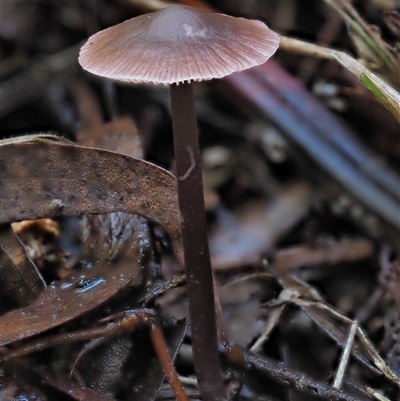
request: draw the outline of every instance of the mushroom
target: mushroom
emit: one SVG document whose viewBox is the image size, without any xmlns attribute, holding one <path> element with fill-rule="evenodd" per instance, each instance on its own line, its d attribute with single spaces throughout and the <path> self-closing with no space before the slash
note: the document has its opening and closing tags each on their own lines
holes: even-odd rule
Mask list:
<svg viewBox="0 0 400 401">
<path fill-rule="evenodd" d="M 186 6 L 172 5 L 162 10 L 140 16 L 94 34 L 81 49 L 79 61 L 83 68 L 94 74 L 114 80 L 135 83 L 143 82 L 170 85 L 171 103 L 179 204 L 182 220 L 181 228 L 182 232 L 190 316 L 191 320 L 194 361 L 200 389 L 204 400 L 226 400 L 217 345 L 212 274 L 204 208 L 201 163 L 193 91 L 193 81 L 203 81 L 218 78 L 262 64 L 275 53 L 279 44 L 279 36 L 260 21 L 243 19 L 215 13 L 201 11 Z"/>
</svg>

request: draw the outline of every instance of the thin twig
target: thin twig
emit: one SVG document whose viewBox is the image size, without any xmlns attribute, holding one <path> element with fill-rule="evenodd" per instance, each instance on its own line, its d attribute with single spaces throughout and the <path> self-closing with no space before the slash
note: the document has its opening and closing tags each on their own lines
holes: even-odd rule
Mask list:
<svg viewBox="0 0 400 401">
<path fill-rule="evenodd" d="M 274 309 L 268 318 L 267 322 L 266 322 L 264 331 L 262 333 L 250 349 L 251 352 L 259 352 L 262 346 L 268 339 L 270 334 L 276 325 L 283 312 L 285 308 L 285 305 L 281 305 Z"/>
<path fill-rule="evenodd" d="M 256 371 L 259 375 L 271 378 L 284 386 L 293 387 L 301 393 L 314 397 L 318 393 L 318 397 L 331 401 L 365 401 L 365 399 L 350 395 L 346 392 L 336 389 L 324 383 L 318 382 L 301 373 L 291 371 L 280 363 L 271 359 L 254 354 L 243 349 L 237 346 L 233 346 L 230 353 L 225 353 L 225 355 L 231 365 L 243 371 L 247 371 L 251 370 Z"/>
<path fill-rule="evenodd" d="M 347 341 L 343 351 L 338 369 L 336 375 L 333 386 L 335 388 L 340 389 L 342 384 L 343 379 L 350 355 L 358 325 L 358 321 L 353 321 L 351 325 Z"/>
<path fill-rule="evenodd" d="M 367 390 L 369 394 L 370 394 L 379 401 L 391 401 L 383 395 L 377 391 L 369 387 L 367 387 Z"/>
<path fill-rule="evenodd" d="M 152 342 L 160 363 L 163 369 L 169 383 L 178 401 L 189 401 L 180 381 L 177 373 L 174 367 L 172 359 L 168 351 L 168 347 L 158 321 L 154 320 L 150 327 L 150 334 Z"/>
</svg>

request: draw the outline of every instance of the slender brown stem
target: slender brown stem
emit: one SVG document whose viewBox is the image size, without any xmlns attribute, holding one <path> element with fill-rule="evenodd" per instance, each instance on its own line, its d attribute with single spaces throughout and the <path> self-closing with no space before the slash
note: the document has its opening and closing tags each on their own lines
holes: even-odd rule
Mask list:
<svg viewBox="0 0 400 401">
<path fill-rule="evenodd" d="M 169 383 L 178 401 L 189 401 L 180 381 L 177 373 L 173 364 L 172 359 L 169 353 L 167 345 L 161 328 L 158 323 L 154 322 L 150 326 L 150 333 L 154 349 L 158 357 L 160 364 L 161 365 Z"/>
<path fill-rule="evenodd" d="M 226 396 L 218 351 L 212 275 L 204 204 L 200 152 L 199 146 L 192 84 L 187 83 L 179 85 L 171 85 L 171 101 L 176 165 L 178 186 L 179 206 L 183 221 L 181 226 L 183 241 L 185 266 L 187 279 L 187 289 L 192 336 L 194 363 L 200 390 L 204 401 L 226 400 Z"/>
</svg>

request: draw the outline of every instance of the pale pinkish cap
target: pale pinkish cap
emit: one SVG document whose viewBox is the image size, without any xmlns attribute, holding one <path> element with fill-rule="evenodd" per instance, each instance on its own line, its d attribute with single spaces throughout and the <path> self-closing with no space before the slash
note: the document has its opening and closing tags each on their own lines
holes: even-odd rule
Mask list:
<svg viewBox="0 0 400 401">
<path fill-rule="evenodd" d="M 168 84 L 192 81 L 200 81 L 218 78 L 262 64 L 274 54 L 279 44 L 279 36 L 260 21 L 233 17 L 221 14 L 199 11 L 188 6 L 172 5 L 162 10 L 140 16 L 94 34 L 80 50 L 79 61 L 83 68 L 94 74 L 119 81 L 138 83 L 143 82 L 151 82 L 157 84 Z"/>
</svg>

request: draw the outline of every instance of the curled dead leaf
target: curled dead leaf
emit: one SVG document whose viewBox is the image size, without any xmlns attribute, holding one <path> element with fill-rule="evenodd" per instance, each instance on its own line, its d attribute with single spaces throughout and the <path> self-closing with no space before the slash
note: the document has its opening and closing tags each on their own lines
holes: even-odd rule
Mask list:
<svg viewBox="0 0 400 401">
<path fill-rule="evenodd" d="M 0 141 L 0 197 L 2 204 L 2 210 L 0 216 L 0 225 L 22 220 L 46 217 L 75 216 L 87 214 L 104 214 L 118 211 L 142 216 L 163 226 L 169 234 L 179 260 L 183 261 L 180 232 L 180 220 L 175 177 L 167 171 L 151 163 L 125 155 L 101 149 L 78 146 L 71 143 L 53 141 L 46 138 L 26 137 L 22 139 Z"/>
</svg>

